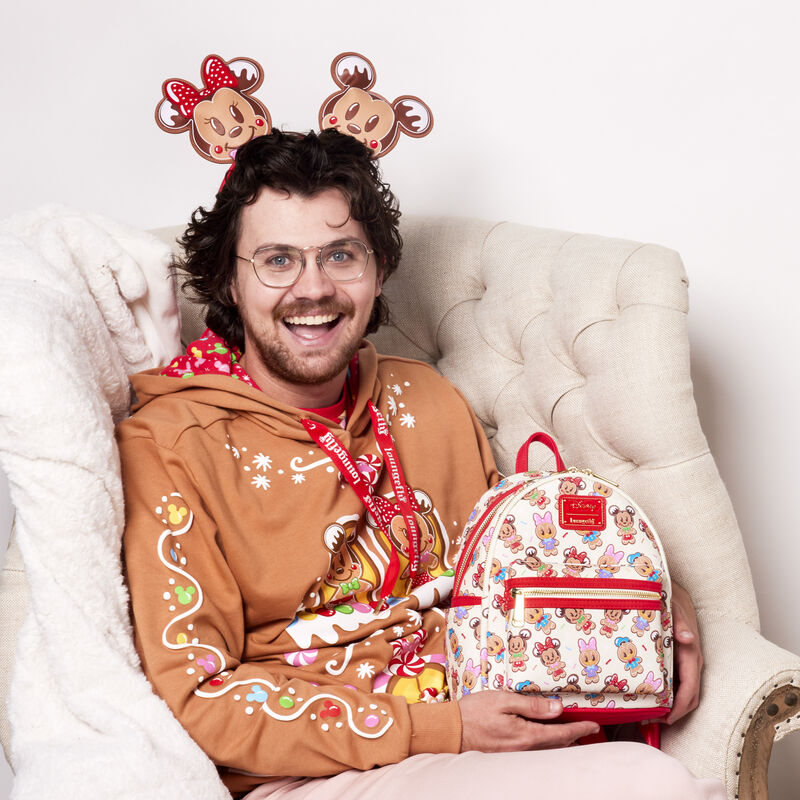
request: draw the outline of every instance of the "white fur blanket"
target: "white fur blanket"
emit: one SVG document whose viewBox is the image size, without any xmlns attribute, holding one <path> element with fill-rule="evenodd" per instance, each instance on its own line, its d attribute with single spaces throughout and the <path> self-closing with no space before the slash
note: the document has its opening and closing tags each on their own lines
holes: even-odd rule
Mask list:
<svg viewBox="0 0 800 800">
<path fill-rule="evenodd" d="M 128 374 L 166 361 L 178 351 L 178 323 L 172 283 L 165 277 L 169 248 L 150 235 L 136 233 L 102 219 L 51 207 L 0 223 L 0 318 L 3 322 L 0 367 L 0 462 L 8 477 L 16 516 L 16 533 L 30 587 L 29 610 L 19 640 L 9 702 L 12 731 L 12 764 L 16 773 L 12 799 L 87 798 L 197 800 L 230 798 L 210 761 L 191 740 L 144 679 L 132 641 L 127 592 L 121 571 L 120 546 L 124 521 L 122 488 L 113 427 L 129 410 Z"/>
</svg>

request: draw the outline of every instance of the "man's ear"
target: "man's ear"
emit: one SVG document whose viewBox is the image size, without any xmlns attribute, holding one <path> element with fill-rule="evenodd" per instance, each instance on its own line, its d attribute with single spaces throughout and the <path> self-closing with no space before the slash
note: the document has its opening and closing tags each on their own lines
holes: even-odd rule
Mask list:
<svg viewBox="0 0 800 800">
<path fill-rule="evenodd" d="M 379 264 L 377 268 L 376 275 L 376 284 L 375 297 L 377 297 L 381 294 L 383 282 L 385 277 L 385 273 L 382 265 Z"/>
</svg>

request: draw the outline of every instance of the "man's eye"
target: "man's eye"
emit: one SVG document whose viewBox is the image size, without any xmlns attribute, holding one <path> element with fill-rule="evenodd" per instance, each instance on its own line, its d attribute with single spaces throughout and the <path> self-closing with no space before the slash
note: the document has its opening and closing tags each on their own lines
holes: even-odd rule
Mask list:
<svg viewBox="0 0 800 800">
<path fill-rule="evenodd" d="M 267 249 L 256 253 L 254 260 L 257 267 L 273 271 L 284 271 L 292 268 L 297 260 L 291 252 L 271 249 Z"/>
<path fill-rule="evenodd" d="M 345 248 L 341 248 L 331 251 L 328 255 L 327 260 L 335 264 L 341 264 L 348 263 L 353 257 L 353 253 L 349 250 Z"/>
<path fill-rule="evenodd" d="M 378 124 L 381 118 L 377 115 L 372 115 L 367 121 L 364 127 L 364 132 L 371 132 Z"/>
</svg>

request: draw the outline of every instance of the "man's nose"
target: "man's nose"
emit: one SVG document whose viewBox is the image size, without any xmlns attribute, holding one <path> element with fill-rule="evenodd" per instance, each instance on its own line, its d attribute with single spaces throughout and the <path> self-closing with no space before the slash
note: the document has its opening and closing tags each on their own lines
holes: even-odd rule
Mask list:
<svg viewBox="0 0 800 800">
<path fill-rule="evenodd" d="M 293 292 L 296 297 L 304 297 L 313 299 L 332 296 L 336 291 L 335 283 L 322 269 L 317 260 L 317 252 L 304 252 L 305 266 L 298 280 L 293 286 Z"/>
<path fill-rule="evenodd" d="M 347 126 L 348 131 L 353 134 L 357 135 L 361 132 L 361 128 L 357 125 L 352 123 L 348 123 Z"/>
</svg>

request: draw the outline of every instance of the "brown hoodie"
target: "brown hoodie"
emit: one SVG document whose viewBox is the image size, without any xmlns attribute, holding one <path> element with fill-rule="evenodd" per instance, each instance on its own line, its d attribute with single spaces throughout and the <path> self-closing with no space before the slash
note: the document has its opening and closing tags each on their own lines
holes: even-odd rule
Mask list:
<svg viewBox="0 0 800 800">
<path fill-rule="evenodd" d="M 236 795 L 278 776 L 323 776 L 396 762 L 420 752 L 459 752 L 461 727 L 458 705 L 445 701 L 445 617 L 438 607 L 449 596 L 460 533 L 478 497 L 498 478 L 488 444 L 477 421 L 459 392 L 427 365 L 395 357 L 381 357 L 366 343 L 359 353 L 358 394 L 345 430 L 316 414 L 279 404 L 245 382 L 221 375 L 167 377 L 150 370 L 132 378 L 138 401 L 133 417 L 119 425 L 118 434 L 126 499 L 125 561 L 132 600 L 137 647 L 149 680 L 191 735 L 220 768 L 225 783 Z M 389 531 L 400 557 L 400 574 L 390 598 L 376 611 L 393 546 L 300 422 L 305 417 L 325 424 L 350 453 L 377 496 L 393 499 L 392 485 L 375 439 L 366 402 L 371 399 L 388 421 L 407 484 L 413 492 L 421 542 L 421 575 L 411 582 L 400 516 Z"/>
</svg>

